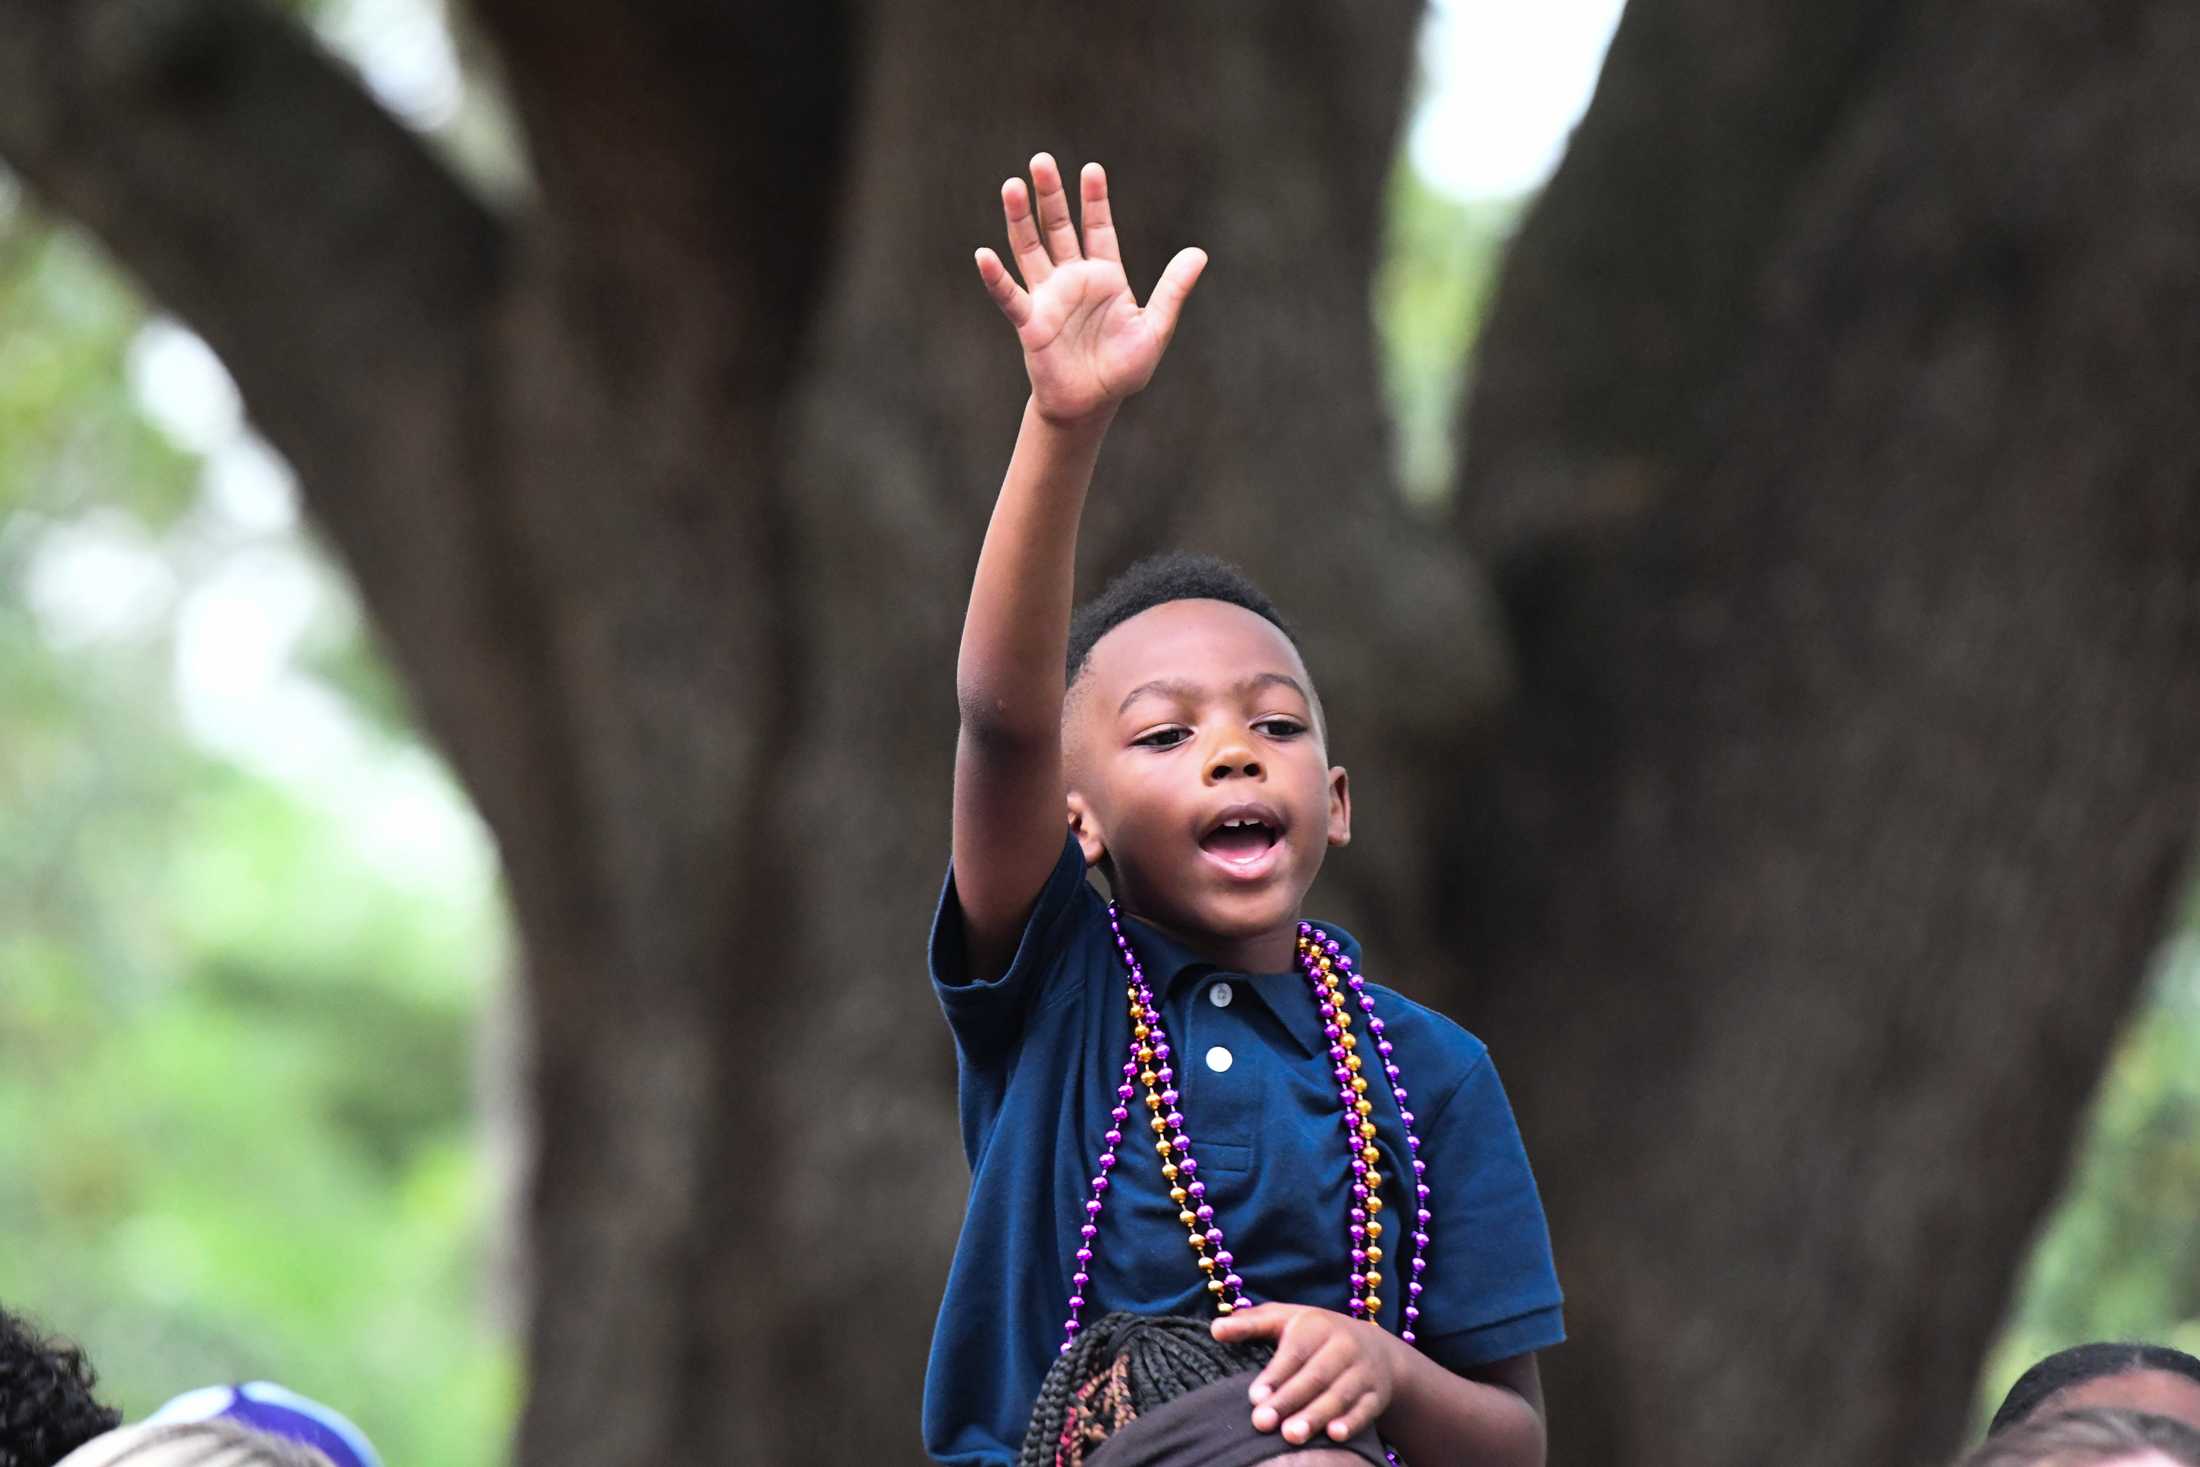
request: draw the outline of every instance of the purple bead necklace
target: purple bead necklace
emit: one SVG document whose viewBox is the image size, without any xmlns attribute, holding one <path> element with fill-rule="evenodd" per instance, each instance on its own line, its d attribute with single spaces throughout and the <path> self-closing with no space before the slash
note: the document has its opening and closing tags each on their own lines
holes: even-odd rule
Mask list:
<svg viewBox="0 0 2200 1467">
<path fill-rule="evenodd" d="M 1348 1230 L 1352 1267 L 1350 1313 L 1373 1321 L 1379 1317 L 1383 1234 L 1380 1159 L 1363 1070 L 1350 1009 L 1355 1005 L 1361 1010 L 1401 1116 L 1414 1180 L 1415 1203 L 1401 1339 L 1415 1343 L 1431 1216 L 1425 1163 L 1417 1156 L 1421 1146 L 1391 1042 L 1352 960 L 1326 932 L 1301 922 L 1297 955 L 1324 1023 L 1354 1179 Z"/>
<path fill-rule="evenodd" d="M 1179 1218 L 1219 1313 L 1227 1315 L 1244 1303 L 1243 1280 L 1232 1270 L 1233 1256 L 1226 1250 L 1185 1132 L 1172 1062 L 1173 1052 L 1150 987 L 1122 926 L 1120 910 L 1111 902 L 1108 913 L 1111 932 L 1128 977 L 1126 993 L 1131 1021 L 1129 1051 L 1085 1209 L 1060 1353 L 1067 1353 L 1078 1331 L 1104 1197 L 1133 1100 L 1141 1084 L 1157 1155 Z"/>
<path fill-rule="evenodd" d="M 1353 1176 L 1348 1226 L 1350 1266 L 1348 1308 L 1352 1316 L 1379 1325 L 1383 1225 L 1379 1150 L 1351 1009 L 1359 1008 L 1402 1119 L 1414 1181 L 1415 1201 L 1401 1339 L 1415 1343 L 1432 1217 L 1421 1146 L 1392 1044 L 1352 960 L 1326 932 L 1302 921 L 1298 927 L 1297 960 L 1323 1021 Z M 1193 1157 L 1174 1081 L 1173 1053 L 1154 995 L 1122 924 L 1120 909 L 1111 902 L 1108 923 L 1127 975 L 1126 996 L 1131 1024 L 1129 1050 L 1084 1210 L 1060 1353 L 1067 1354 L 1079 1330 L 1104 1200 L 1131 1109 L 1141 1089 L 1164 1179 L 1218 1314 L 1227 1315 L 1249 1303 Z"/>
</svg>

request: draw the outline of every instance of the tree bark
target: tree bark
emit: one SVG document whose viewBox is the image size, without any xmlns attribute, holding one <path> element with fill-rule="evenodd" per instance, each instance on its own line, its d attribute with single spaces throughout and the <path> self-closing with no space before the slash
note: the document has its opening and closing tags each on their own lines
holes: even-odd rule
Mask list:
<svg viewBox="0 0 2200 1467">
<path fill-rule="evenodd" d="M 1575 1340 L 1548 1363 L 1558 1463 L 1920 1462 L 1946 1456 L 1968 1416 L 1976 1367 L 2185 868 L 2200 785 L 2200 449 L 2188 408 L 2200 383 L 2200 278 L 2191 269 L 2200 141 L 2200 22 L 2176 4 L 1774 8 L 1691 0 L 1635 0 L 1569 158 L 1513 246 L 1470 405 L 1458 532 L 1490 557 L 1522 677 L 1495 754 L 1458 801 L 1462 937 L 1478 960 L 1473 1010 L 1507 1068 L 1552 1208 Z"/>
<path fill-rule="evenodd" d="M 1038 149 L 1108 163 L 1134 287 L 1145 291 L 1175 248 L 1199 243 L 1214 259 L 1158 379 L 1110 434 L 1081 547 L 1085 586 L 1160 545 L 1187 543 L 1241 558 L 1260 571 L 1376 563 L 1370 547 L 1409 533 L 1389 487 L 1367 300 L 1379 209 L 1410 65 L 1415 7 L 1272 6 L 1254 27 L 1196 9 L 1141 6 L 1064 25 L 1055 13 L 1000 5 L 947 8 L 901 0 L 872 12 L 831 294 L 798 396 L 801 429 L 786 485 L 801 555 L 785 616 L 815 652 L 778 815 L 807 930 L 783 981 L 801 985 L 820 1113 L 796 1175 L 789 1235 L 812 1241 L 788 1259 L 800 1308 L 782 1333 L 805 1400 L 836 1399 L 858 1359 L 894 1404 L 893 1435 L 821 1412 L 806 1443 L 820 1462 L 905 1456 L 932 1316 L 968 1188 L 952 1121 L 952 1065 L 921 966 L 923 936 L 944 870 L 954 706 L 951 672 L 970 572 L 1026 392 L 1017 354 L 970 268 L 971 249 L 999 236 L 997 187 Z M 1423 555 L 1391 560 L 1439 608 L 1469 606 L 1463 571 Z M 1428 671 L 1437 698 L 1468 684 L 1475 669 L 1462 660 Z M 1381 676 L 1373 661 L 1336 679 Z"/>
</svg>

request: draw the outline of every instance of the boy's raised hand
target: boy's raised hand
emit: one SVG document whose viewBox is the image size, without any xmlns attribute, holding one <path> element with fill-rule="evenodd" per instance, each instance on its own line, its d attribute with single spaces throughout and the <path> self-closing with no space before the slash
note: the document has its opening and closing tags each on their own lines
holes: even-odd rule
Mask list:
<svg viewBox="0 0 2200 1467">
<path fill-rule="evenodd" d="M 1082 420 L 1109 409 L 1147 385 L 1167 347 L 1183 304 L 1207 261 L 1203 251 L 1186 248 L 1172 259 L 1143 309 L 1138 305 L 1122 266 L 1103 171 L 1098 163 L 1086 164 L 1081 175 L 1083 239 L 1081 247 L 1060 173 L 1051 155 L 1040 153 L 1032 159 L 1030 188 L 1018 177 L 1004 183 L 1002 198 L 1009 248 L 1024 283 L 1021 287 L 992 249 L 978 249 L 975 260 L 982 282 L 1017 331 L 1038 413 L 1059 423 Z"/>
</svg>

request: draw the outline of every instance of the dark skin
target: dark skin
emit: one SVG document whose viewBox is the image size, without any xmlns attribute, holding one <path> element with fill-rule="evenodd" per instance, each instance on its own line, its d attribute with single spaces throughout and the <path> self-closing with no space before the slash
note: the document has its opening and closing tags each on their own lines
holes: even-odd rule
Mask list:
<svg viewBox="0 0 2200 1467">
<path fill-rule="evenodd" d="M 990 249 L 977 252 L 979 278 L 1017 332 L 1032 390 L 975 575 L 957 673 L 961 725 L 956 759 L 953 857 L 972 980 L 1000 974 L 1061 849 L 1064 819 L 1125 907 L 1225 968 L 1276 973 L 1292 966 L 1299 909 L 1328 849 L 1350 838 L 1349 784 L 1344 769 L 1331 766 L 1312 683 L 1291 641 L 1257 614 L 1214 600 L 1172 601 L 1124 621 L 1096 643 L 1065 710 L 1064 670 L 1077 528 L 1103 437 L 1121 403 L 1151 381 L 1206 257 L 1195 249 L 1178 253 L 1142 308 L 1123 274 L 1104 172 L 1089 164 L 1081 174 L 1082 240 L 1056 164 L 1044 153 L 1001 190 L 1008 242 L 1022 285 Z M 1542 1467 L 1545 1447 L 1540 1390 L 1532 1354 L 1455 1375 L 1377 1326 L 1309 1306 L 1263 1303 L 1216 1321 L 1218 1338 L 1274 1341 L 1277 1356 L 1252 1387 L 1253 1426 L 1299 1443 L 1322 1433 L 1342 1442 L 1371 1422 L 1411 1461 Z"/>
<path fill-rule="evenodd" d="M 1347 771 L 1329 765 L 1306 671 L 1293 645 L 1272 623 L 1242 607 L 1209 599 L 1164 603 L 1123 622 L 1097 641 L 1065 714 L 1068 819 L 1091 865 L 1107 861 L 1111 887 L 1123 908 L 1166 930 L 1218 965 L 1248 972 L 1285 972 L 1293 962 L 1300 903 L 1328 848 L 1350 840 Z M 1229 821 L 1257 821 L 1257 829 L 1232 844 L 1218 832 Z"/>
</svg>

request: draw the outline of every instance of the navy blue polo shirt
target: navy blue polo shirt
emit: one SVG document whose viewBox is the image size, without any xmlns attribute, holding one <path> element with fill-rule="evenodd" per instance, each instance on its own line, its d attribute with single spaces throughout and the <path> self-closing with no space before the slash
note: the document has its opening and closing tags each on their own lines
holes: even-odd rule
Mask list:
<svg viewBox="0 0 2200 1467">
<path fill-rule="evenodd" d="M 1015 1460 L 1038 1388 L 1060 1345 L 1078 1233 L 1131 1034 L 1122 967 L 1077 842 L 1071 837 L 1032 912 L 1008 970 L 992 982 L 967 982 L 962 921 L 951 872 L 930 937 L 930 972 L 958 1048 L 960 1129 L 974 1179 L 928 1362 L 923 1430 L 930 1455 L 955 1467 L 1006 1467 Z M 1126 922 L 1171 1039 L 1185 1132 L 1248 1299 L 1347 1308 L 1349 1175 L 1321 1021 L 1302 974 L 1237 974 L 1203 962 L 1152 927 Z M 1560 1299 L 1543 1212 L 1511 1111 L 1484 1045 L 1456 1024 L 1369 980 L 1421 1139 L 1433 1217 L 1418 1342 L 1430 1357 L 1456 1371 L 1546 1348 L 1563 1339 Z M 1145 1128 L 1143 1103 L 1135 1102 L 1107 1192 L 1081 1318 L 1088 1323 L 1112 1311 L 1209 1315 L 1213 1308 Z M 1398 1330 L 1408 1229 L 1395 1225 L 1412 1178 L 1398 1105 L 1370 1065 L 1387 1221 L 1382 1323 Z M 1329 928 L 1358 962 L 1358 946 Z"/>
</svg>

